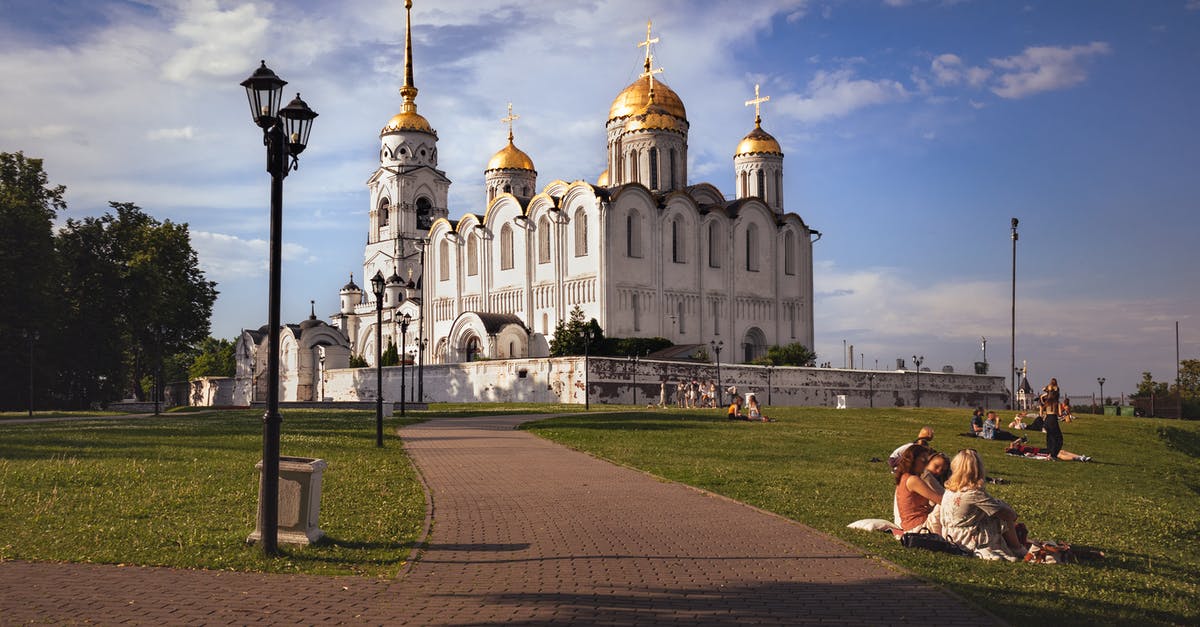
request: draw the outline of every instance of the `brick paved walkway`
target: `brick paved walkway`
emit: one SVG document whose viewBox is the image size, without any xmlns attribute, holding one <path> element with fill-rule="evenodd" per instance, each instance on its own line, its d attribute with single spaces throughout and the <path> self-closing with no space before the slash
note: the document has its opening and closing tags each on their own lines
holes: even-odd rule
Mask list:
<svg viewBox="0 0 1200 627">
<path fill-rule="evenodd" d="M 434 497 L 433 527 L 428 546 L 408 574 L 395 581 L 222 573 L 154 568 L 14 563 L 0 564 L 0 624 L 34 620 L 58 622 L 215 623 L 270 623 L 553 624 L 771 624 L 824 623 L 861 624 L 917 623 L 946 625 L 996 622 L 943 591 L 896 572 L 805 527 L 748 507 L 598 460 L 511 428 L 528 416 L 436 420 L 406 428 L 402 434 Z M 296 596 L 281 594 L 287 586 Z"/>
</svg>

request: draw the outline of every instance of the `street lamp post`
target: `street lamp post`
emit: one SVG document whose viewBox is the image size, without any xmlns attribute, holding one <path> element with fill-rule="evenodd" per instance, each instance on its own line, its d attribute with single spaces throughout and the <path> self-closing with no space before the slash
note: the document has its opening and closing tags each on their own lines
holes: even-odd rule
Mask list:
<svg viewBox="0 0 1200 627">
<path fill-rule="evenodd" d="M 262 471 L 260 499 L 261 540 L 264 554 L 272 556 L 278 553 L 278 496 L 281 417 L 279 413 L 279 359 L 283 181 L 290 171 L 298 168 L 298 157 L 306 147 L 314 118 L 318 116 L 299 96 L 281 108 L 282 87 L 288 84 L 268 68 L 263 61 L 258 69 L 240 85 L 245 88 L 254 123 L 263 130 L 263 142 L 267 149 L 267 170 L 271 176 L 270 210 L 268 348 L 268 389 L 267 408 L 263 418 L 264 425 Z"/>
<path fill-rule="evenodd" d="M 918 357 L 914 354 L 912 358 L 914 362 L 916 370 L 916 395 L 915 404 L 917 408 L 921 408 L 921 396 L 920 379 L 921 365 L 925 359 L 923 355 Z"/>
<path fill-rule="evenodd" d="M 723 387 L 720 368 L 720 354 L 724 345 L 723 340 L 719 341 L 710 341 L 710 346 L 714 352 L 715 356 L 716 371 L 717 377 L 717 383 L 718 405 L 723 405 Z"/>
<path fill-rule="evenodd" d="M 590 342 L 592 338 L 592 330 L 590 325 L 584 330 L 585 352 L 584 384 L 585 390 L 585 411 L 590 411 Z"/>
<path fill-rule="evenodd" d="M 637 381 L 639 357 L 635 354 L 627 357 L 627 361 L 631 368 L 632 380 L 633 405 L 637 406 Z"/>
<path fill-rule="evenodd" d="M 377 383 L 376 406 L 376 447 L 383 447 L 383 413 L 382 374 L 382 315 L 386 281 L 381 271 L 377 270 L 375 276 L 370 279 L 371 288 L 375 298 L 377 318 L 376 331 L 376 375 Z"/>
<path fill-rule="evenodd" d="M 34 411 L 34 396 L 35 392 L 34 379 L 34 348 L 35 342 L 39 340 L 39 332 L 27 330 L 23 332 L 24 338 L 28 341 L 29 349 L 29 401 L 28 416 L 32 418 Z"/>
<path fill-rule="evenodd" d="M 1103 414 L 1104 411 L 1103 408 L 1105 405 L 1105 400 L 1103 392 L 1103 388 L 1106 378 L 1102 377 L 1098 377 L 1097 380 L 1100 390 L 1100 399 L 1101 413 Z"/>
<path fill-rule="evenodd" d="M 873 401 L 874 391 L 873 387 L 873 383 L 877 376 L 873 373 L 868 373 L 867 378 L 869 385 L 869 398 L 870 408 L 874 408 Z"/>
<path fill-rule="evenodd" d="M 406 336 L 408 328 L 411 322 L 411 315 L 406 313 L 402 318 L 400 323 L 401 333 L 401 346 L 400 350 L 401 374 L 401 417 L 406 416 L 406 393 L 405 364 L 407 357 L 405 350 L 406 346 Z"/>
<path fill-rule="evenodd" d="M 1016 255 L 1017 243 L 1019 236 L 1017 229 L 1019 221 L 1015 216 L 1011 220 L 1012 260 L 1012 283 L 1011 318 L 1010 369 L 1014 372 L 1013 379 L 1013 384 L 1011 390 L 1010 407 L 1016 408 L 1016 390 L 1018 383 L 1016 375 L 1015 358 L 1015 316 L 1016 308 L 1015 304 L 1016 294 Z"/>
<path fill-rule="evenodd" d="M 419 374 L 418 379 L 418 402 L 425 403 L 425 399 L 423 389 L 423 375 L 424 355 L 428 345 L 428 338 L 422 338 L 418 344 L 419 351 L 418 362 L 418 370 Z M 423 323 L 420 331 L 423 333 Z M 422 307 L 424 306 L 422 302 Z"/>
<path fill-rule="evenodd" d="M 767 380 L 768 406 L 772 406 L 772 375 L 774 366 L 770 364 L 766 366 Z"/>
</svg>

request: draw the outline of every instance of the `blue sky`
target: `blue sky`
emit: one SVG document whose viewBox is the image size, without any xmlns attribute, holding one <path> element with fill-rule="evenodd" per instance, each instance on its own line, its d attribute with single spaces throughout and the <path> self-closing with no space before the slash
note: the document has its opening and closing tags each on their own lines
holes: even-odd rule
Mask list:
<svg viewBox="0 0 1200 627">
<path fill-rule="evenodd" d="M 1200 256 L 1195 241 L 1200 228 L 1200 0 L 1010 2 L 975 0 L 795 0 L 774 2 L 415 0 L 414 25 L 418 108 L 439 131 L 441 164 L 451 178 L 451 216 L 483 209 L 482 167 L 506 137 L 500 118 L 510 100 L 518 114 L 517 144 L 534 158 L 540 181 L 594 179 L 604 164 L 604 124 L 610 100 L 641 71 L 638 42 L 653 17 L 662 79 L 681 96 L 689 112 L 690 177 L 732 192 L 731 150 L 752 125 L 753 112 L 743 106 L 757 82 L 773 100 L 764 106 L 764 125 L 784 146 L 786 207 L 825 234 L 815 249 L 817 353 L 840 367 L 844 339 L 873 366 L 918 353 L 936 370 L 949 363 L 962 372 L 980 357 L 979 338 L 986 335 L 994 373 L 1008 369 L 1011 248 L 1009 219 L 1019 217 L 1017 361 L 1028 360 L 1035 381 L 1057 375 L 1069 395 L 1088 396 L 1104 375 L 1107 392 L 1130 392 L 1144 369 L 1166 380 L 1174 369 L 1174 321 L 1181 321 L 1183 358 L 1200 358 Z M 378 130 L 399 107 L 404 3 L 174 0 L 131 2 L 0 0 L 1 149 L 44 158 L 52 181 L 68 186 L 69 218 L 101 213 L 109 200 L 136 202 L 160 218 L 189 222 L 204 267 L 221 292 L 213 317 L 214 334 L 226 337 L 264 322 L 268 182 L 260 143 L 238 84 L 263 58 L 320 113 L 300 168 L 285 188 L 284 318 L 303 319 L 313 298 L 322 316 L 337 309 L 337 290 L 350 272 L 359 272 L 367 222 L 366 180 L 377 164 Z"/>
</svg>

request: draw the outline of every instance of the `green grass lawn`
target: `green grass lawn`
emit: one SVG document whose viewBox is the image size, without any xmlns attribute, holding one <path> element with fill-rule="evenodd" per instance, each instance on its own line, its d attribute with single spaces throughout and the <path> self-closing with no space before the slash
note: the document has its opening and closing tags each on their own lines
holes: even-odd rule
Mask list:
<svg viewBox="0 0 1200 627">
<path fill-rule="evenodd" d="M 806 408 L 771 408 L 776 424 L 728 422 L 712 410 L 652 412 L 561 417 L 525 425 L 537 434 L 593 454 L 740 500 L 810 525 L 952 589 L 1014 623 L 1130 623 L 1197 624 L 1200 619 L 1200 423 L 1093 416 L 1063 426 L 1066 450 L 1095 456 L 1091 463 L 1024 460 L 1003 454 L 1005 443 L 956 436 L 966 429 L 969 411 L 930 409 L 839 410 Z M 1006 478 L 1009 484 L 988 486 L 990 492 L 1014 505 L 1035 539 L 1054 539 L 1100 548 L 1108 555 L 1101 561 L 1065 566 L 986 562 L 903 548 L 888 534 L 853 531 L 844 525 L 860 518 L 891 519 L 893 483 L 886 464 L 867 461 L 874 457 L 885 459 L 893 448 L 913 439 L 922 424 L 935 426 L 934 447 L 952 454 L 970 446 L 982 452 L 988 475 Z M 1044 445 L 1044 434 L 1029 433 L 1033 445 Z"/>
<path fill-rule="evenodd" d="M 262 430 L 261 409 L 124 421 L 82 421 L 0 426 L 0 559 L 113 563 L 250 571 L 332 574 L 395 575 L 421 530 L 426 505 L 419 480 L 394 431 L 400 420 L 390 417 L 383 450 L 375 447 L 374 413 L 287 410 L 282 427 L 281 448 L 283 455 L 325 458 L 320 524 L 328 539 L 308 548 L 285 547 L 283 558 L 268 560 L 244 540 L 254 527 L 258 483 L 255 465 L 261 456 Z"/>
<path fill-rule="evenodd" d="M 47 411 L 34 411 L 32 418 L 36 419 L 49 418 L 78 417 L 101 417 L 125 415 L 127 412 L 105 411 L 64 411 L 51 410 Z M 0 413 L 0 421 L 16 419 L 26 419 L 30 418 L 28 411 L 5 411 Z"/>
</svg>

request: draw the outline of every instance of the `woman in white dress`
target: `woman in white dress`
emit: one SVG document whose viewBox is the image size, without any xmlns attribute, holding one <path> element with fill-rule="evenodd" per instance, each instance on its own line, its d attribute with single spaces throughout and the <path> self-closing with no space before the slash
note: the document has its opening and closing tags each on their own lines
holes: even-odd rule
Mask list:
<svg viewBox="0 0 1200 627">
<path fill-rule="evenodd" d="M 951 462 L 952 475 L 946 482 L 940 505 L 929 517 L 936 520 L 933 531 L 986 559 L 1001 559 L 1016 561 L 1024 557 L 1026 550 L 1016 532 L 1017 514 L 1011 506 L 987 493 L 983 487 L 986 475 L 979 453 L 971 448 L 958 452 Z"/>
</svg>

